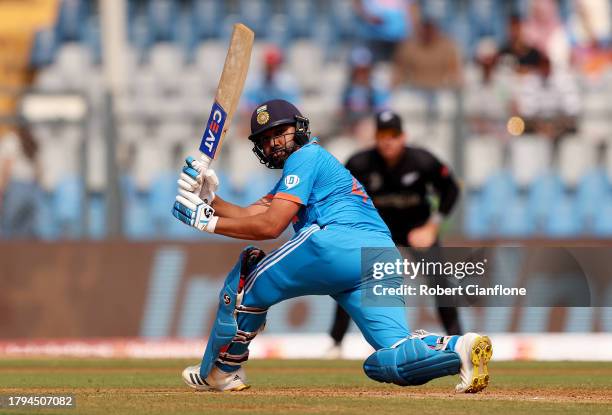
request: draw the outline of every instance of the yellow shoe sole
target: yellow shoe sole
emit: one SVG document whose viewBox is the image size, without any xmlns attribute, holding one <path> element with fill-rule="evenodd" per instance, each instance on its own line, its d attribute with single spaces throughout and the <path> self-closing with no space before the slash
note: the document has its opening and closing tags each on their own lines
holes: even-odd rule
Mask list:
<svg viewBox="0 0 612 415">
<path fill-rule="evenodd" d="M 468 393 L 476 393 L 481 391 L 488 386 L 490 378 L 487 365 L 492 358 L 493 350 L 491 341 L 488 336 L 478 336 L 473 343 L 471 351 L 471 360 L 474 366 L 473 375 L 470 386 L 465 392 Z"/>
<path fill-rule="evenodd" d="M 251 386 L 252 385 L 244 384 L 239 386 L 238 386 L 234 388 L 227 390 L 228 391 L 233 392 L 237 392 L 245 390 L 250 388 Z"/>
</svg>

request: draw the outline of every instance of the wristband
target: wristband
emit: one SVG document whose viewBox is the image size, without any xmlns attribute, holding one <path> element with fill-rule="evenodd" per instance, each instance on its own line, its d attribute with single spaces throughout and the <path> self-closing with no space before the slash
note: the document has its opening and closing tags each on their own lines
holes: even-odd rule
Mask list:
<svg viewBox="0 0 612 415">
<path fill-rule="evenodd" d="M 207 232 L 211 233 L 215 233 L 216 224 L 217 224 L 219 217 L 217 216 L 213 216 L 207 224 L 204 229 Z"/>
</svg>

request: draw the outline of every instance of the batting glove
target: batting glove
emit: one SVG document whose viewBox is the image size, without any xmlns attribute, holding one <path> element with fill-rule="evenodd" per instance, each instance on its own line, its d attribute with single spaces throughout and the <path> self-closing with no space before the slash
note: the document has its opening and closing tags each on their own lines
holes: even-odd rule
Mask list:
<svg viewBox="0 0 612 415">
<path fill-rule="evenodd" d="M 205 232 L 214 233 L 218 217 L 214 215 L 215 210 L 208 204 L 195 194 L 179 188 L 179 193 L 176 197 L 172 213 L 178 219 L 189 226 L 193 227 Z"/>
<path fill-rule="evenodd" d="M 190 156 L 185 159 L 186 164 L 183 168 L 178 182 L 179 188 L 198 195 L 204 202 L 211 204 L 215 197 L 215 192 L 217 191 L 219 184 L 219 180 L 214 170 L 212 169 L 204 169 L 202 162 Z"/>
</svg>

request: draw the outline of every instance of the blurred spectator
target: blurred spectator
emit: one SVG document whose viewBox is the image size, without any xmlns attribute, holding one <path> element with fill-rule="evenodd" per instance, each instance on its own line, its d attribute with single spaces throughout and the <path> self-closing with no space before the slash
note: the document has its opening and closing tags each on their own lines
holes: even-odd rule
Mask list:
<svg viewBox="0 0 612 415">
<path fill-rule="evenodd" d="M 392 85 L 396 87 L 407 83 L 412 87 L 422 91 L 428 100 L 428 114 L 429 118 L 436 115 L 437 97 L 436 91 L 443 88 L 459 88 L 462 83 L 462 73 L 461 54 L 457 45 L 452 39 L 440 32 L 433 21 L 423 21 L 415 37 L 407 40 L 400 45 L 395 56 L 392 78 Z"/>
<path fill-rule="evenodd" d="M 14 132 L 9 132 L 0 138 L 0 234 L 5 238 L 30 238 L 38 236 L 39 212 L 42 194 L 38 183 L 37 144 L 27 129 L 19 128 Z"/>
<path fill-rule="evenodd" d="M 554 139 L 560 138 L 564 133 L 575 132 L 577 118 L 581 108 L 581 100 L 579 88 L 573 76 L 562 71 L 553 72 L 549 59 L 544 59 L 538 72 L 527 74 L 516 79 L 516 84 L 513 90 L 514 94 L 513 103 L 515 113 L 525 120 L 527 133 L 536 133 Z"/>
<path fill-rule="evenodd" d="M 498 53 L 497 46 L 494 40 L 490 38 L 486 38 L 479 43 L 476 52 L 476 63 L 480 70 L 480 77 L 477 87 L 470 88 L 466 91 L 467 109 L 470 124 L 473 132 L 479 134 L 505 135 L 506 131 L 505 124 L 509 108 L 512 86 L 499 77 L 495 69 L 496 60 Z"/>
<path fill-rule="evenodd" d="M 376 85 L 372 78 L 373 60 L 371 52 L 365 48 L 361 47 L 353 50 L 350 55 L 350 71 L 347 83 L 342 94 L 342 113 L 341 118 L 344 129 L 349 131 L 354 130 L 359 123 L 365 119 L 369 120 L 374 113 L 383 109 L 387 104 L 389 97 L 388 91 L 380 85 Z"/>
<path fill-rule="evenodd" d="M 407 82 L 412 86 L 422 89 L 454 88 L 460 86 L 462 81 L 462 75 L 461 54 L 457 45 L 452 39 L 441 33 L 433 21 L 424 21 L 419 28 L 417 36 L 404 42 L 399 48 L 395 56 L 395 64 L 393 72 L 393 85 L 396 86 Z"/>
<path fill-rule="evenodd" d="M 361 34 L 369 49 L 373 52 L 375 61 L 390 61 L 394 55 L 397 47 L 401 42 L 410 37 L 420 17 L 420 12 L 417 0 L 353 0 L 355 12 L 362 23 L 362 29 Z"/>
<path fill-rule="evenodd" d="M 609 0 L 577 0 L 575 3 L 576 11 L 570 21 L 570 25 L 572 33 L 572 39 L 575 45 L 572 54 L 572 61 L 581 72 L 592 78 L 597 78 L 608 68 L 612 65 L 612 32 L 612 12 Z"/>
<path fill-rule="evenodd" d="M 576 44 L 584 46 L 587 45 L 603 47 L 609 45 L 612 40 L 612 17 L 611 4 L 609 0 L 575 0 L 574 5 L 576 10 L 573 16 L 570 20 L 570 24 L 572 31 L 572 36 Z"/>
<path fill-rule="evenodd" d="M 263 73 L 255 75 L 255 78 L 247 86 L 245 96 L 245 111 L 249 114 L 259 103 L 274 99 L 282 99 L 295 103 L 299 102 L 300 94 L 298 84 L 288 72 L 282 70 L 283 56 L 281 49 L 273 45 L 269 45 L 265 50 L 263 56 Z"/>
<path fill-rule="evenodd" d="M 569 62 L 570 51 L 568 37 L 567 33 L 560 18 L 558 2 L 555 0 L 532 0 L 530 4 L 529 13 L 524 23 L 523 31 L 526 43 L 535 48 L 549 59 L 553 68 L 566 68 Z"/>
<path fill-rule="evenodd" d="M 499 52 L 498 59 L 502 64 L 509 60 L 508 64 L 512 66 L 520 73 L 526 73 L 530 71 L 538 71 L 546 58 L 544 54 L 537 49 L 528 44 L 523 34 L 522 26 L 523 24 L 519 16 L 514 15 L 510 17 L 508 24 L 508 39 L 506 44 L 502 46 Z"/>
</svg>

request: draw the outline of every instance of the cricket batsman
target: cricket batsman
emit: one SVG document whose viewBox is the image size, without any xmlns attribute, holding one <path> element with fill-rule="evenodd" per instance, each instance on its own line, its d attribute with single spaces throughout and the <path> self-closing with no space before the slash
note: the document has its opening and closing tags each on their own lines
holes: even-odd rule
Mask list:
<svg viewBox="0 0 612 415">
<path fill-rule="evenodd" d="M 243 366 L 249 355 L 248 345 L 264 327 L 268 308 L 284 300 L 304 295 L 330 295 L 349 313 L 368 342 L 376 350 L 365 361 L 363 367 L 367 376 L 377 381 L 405 386 L 423 384 L 438 377 L 459 374 L 460 380 L 456 387 L 457 392 L 476 393 L 487 387 L 489 380 L 487 365 L 492 355 L 492 346 L 488 337 L 473 333 L 457 336 L 440 336 L 420 331 L 411 334 L 406 321 L 403 297 L 398 297 L 394 307 L 363 306 L 362 293 L 371 285 L 364 279 L 361 268 L 361 248 L 383 248 L 392 255 L 391 261 L 399 256 L 389 231 L 363 187 L 342 164 L 310 137 L 309 122 L 293 104 L 283 100 L 270 100 L 257 107 L 251 117 L 251 133 L 249 139 L 258 158 L 267 168 L 282 169 L 282 177 L 269 193 L 248 207 L 238 207 L 215 195 L 219 182 L 214 172 L 189 156 L 179 182 L 179 191 L 172 214 L 188 225 L 204 231 L 241 239 L 258 240 L 276 239 L 291 223 L 296 233 L 288 242 L 268 254 L 253 246 L 246 247 L 227 276 L 219 295 L 219 306 L 201 364 L 185 368 L 181 376 L 188 385 L 196 390 L 239 391 L 249 387 Z"/>
</svg>

